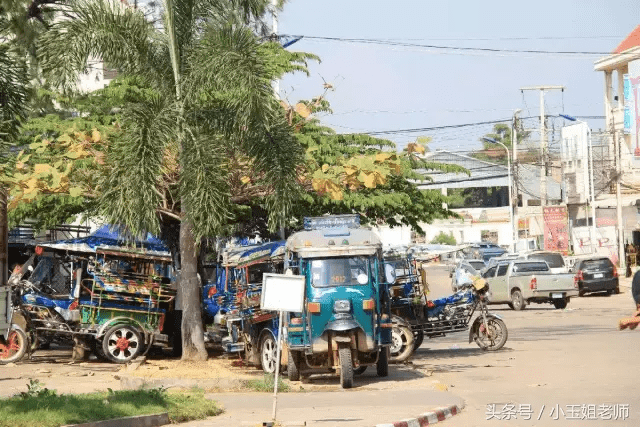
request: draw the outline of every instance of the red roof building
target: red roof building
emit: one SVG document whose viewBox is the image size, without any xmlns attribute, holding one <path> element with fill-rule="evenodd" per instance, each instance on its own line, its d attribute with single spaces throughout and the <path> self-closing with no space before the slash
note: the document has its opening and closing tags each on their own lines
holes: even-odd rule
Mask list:
<svg viewBox="0 0 640 427">
<path fill-rule="evenodd" d="M 640 46 L 640 25 L 638 25 L 617 47 L 613 52 L 614 54 L 618 54 L 635 47 Z"/>
</svg>

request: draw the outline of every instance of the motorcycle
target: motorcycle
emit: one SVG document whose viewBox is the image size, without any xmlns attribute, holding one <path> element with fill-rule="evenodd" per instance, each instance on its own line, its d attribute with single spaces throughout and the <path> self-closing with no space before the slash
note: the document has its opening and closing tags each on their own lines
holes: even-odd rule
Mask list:
<svg viewBox="0 0 640 427">
<path fill-rule="evenodd" d="M 413 352 L 418 347 L 415 342 L 421 342 L 424 336 L 431 338 L 455 332 L 469 331 L 469 343 L 474 342 L 482 349 L 488 351 L 497 351 L 505 345 L 508 337 L 508 331 L 506 325 L 501 317 L 488 311 L 487 302 L 490 295 L 488 283 L 483 279 L 476 279 L 472 283 L 464 285 L 453 295 L 435 300 L 427 300 L 426 304 L 421 302 L 415 304 L 410 300 L 401 305 L 397 304 L 391 307 L 399 329 L 409 328 L 416 340 L 406 340 L 407 343 L 413 341 Z M 478 316 L 471 322 L 473 316 L 478 311 Z"/>
</svg>

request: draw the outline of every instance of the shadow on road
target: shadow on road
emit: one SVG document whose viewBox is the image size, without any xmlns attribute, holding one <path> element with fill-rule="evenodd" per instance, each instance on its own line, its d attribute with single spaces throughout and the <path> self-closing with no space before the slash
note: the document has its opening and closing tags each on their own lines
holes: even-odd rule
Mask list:
<svg viewBox="0 0 640 427">
<path fill-rule="evenodd" d="M 369 367 L 363 374 L 354 376 L 354 389 L 373 384 L 379 384 L 386 381 L 400 382 L 417 380 L 428 376 L 426 373 L 418 369 L 418 367 L 411 364 L 394 364 L 389 366 L 389 377 L 378 377 L 375 366 Z M 339 376 L 328 374 L 317 374 L 312 376 L 303 383 L 316 386 L 339 386 Z"/>
</svg>

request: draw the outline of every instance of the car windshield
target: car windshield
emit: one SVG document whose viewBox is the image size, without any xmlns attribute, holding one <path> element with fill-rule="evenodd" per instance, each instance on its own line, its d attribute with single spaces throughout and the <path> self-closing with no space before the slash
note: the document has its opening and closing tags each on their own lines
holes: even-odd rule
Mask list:
<svg viewBox="0 0 640 427">
<path fill-rule="evenodd" d="M 479 271 L 480 270 L 486 267 L 485 263 L 481 261 L 469 261 L 469 263 L 474 269 Z"/>
<path fill-rule="evenodd" d="M 605 259 L 590 260 L 584 261 L 582 267 L 582 269 L 589 270 L 604 270 L 609 269 L 611 265 L 611 261 L 609 259 L 603 258 Z"/>
<path fill-rule="evenodd" d="M 537 259 L 541 260 L 546 261 L 550 268 L 561 268 L 565 266 L 564 260 L 561 254 L 551 253 L 539 253 L 535 254 L 531 254 L 528 259 Z"/>
<path fill-rule="evenodd" d="M 314 287 L 356 286 L 364 285 L 369 282 L 370 259 L 366 257 L 342 257 L 338 258 L 331 258 L 315 259 L 310 262 L 311 270 L 311 282 Z"/>
</svg>

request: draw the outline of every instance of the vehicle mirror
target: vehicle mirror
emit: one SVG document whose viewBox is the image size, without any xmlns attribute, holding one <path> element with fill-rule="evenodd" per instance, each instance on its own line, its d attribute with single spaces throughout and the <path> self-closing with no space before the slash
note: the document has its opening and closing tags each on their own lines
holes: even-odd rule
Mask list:
<svg viewBox="0 0 640 427">
<path fill-rule="evenodd" d="M 357 276 L 357 280 L 359 284 L 364 285 L 368 283 L 368 276 L 365 274 L 362 273 Z"/>
<path fill-rule="evenodd" d="M 396 279 L 396 275 L 395 268 L 393 265 L 389 264 L 385 264 L 385 276 L 387 284 L 391 284 L 395 283 Z"/>
</svg>

